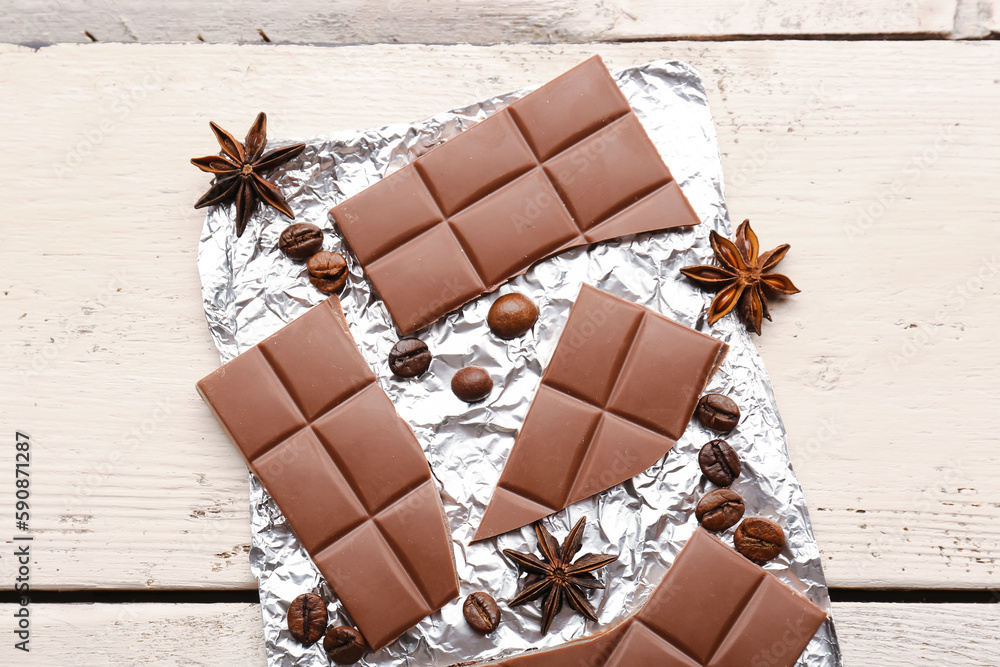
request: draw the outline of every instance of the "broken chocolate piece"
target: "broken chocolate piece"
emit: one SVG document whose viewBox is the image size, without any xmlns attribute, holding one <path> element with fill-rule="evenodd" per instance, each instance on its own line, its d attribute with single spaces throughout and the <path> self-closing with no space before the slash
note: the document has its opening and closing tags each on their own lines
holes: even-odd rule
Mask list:
<svg viewBox="0 0 1000 667">
<path fill-rule="evenodd" d="M 664 666 L 675 667 L 745 667 L 759 665 L 774 667 L 793 667 L 827 615 L 807 599 L 699 528 L 678 556 L 664 578 L 638 612 L 605 632 L 549 650 L 530 652 L 495 663 L 493 667 L 624 667 Z"/>
<path fill-rule="evenodd" d="M 638 233 L 694 225 L 700 222 L 601 59 L 597 55 L 333 208 L 330 212 L 402 334 L 412 333 L 523 272 L 535 262 L 569 248 Z"/>
<path fill-rule="evenodd" d="M 459 595 L 450 535 L 427 461 L 410 427 L 400 419 L 353 340 L 336 297 L 331 297 L 197 383 L 200 393 L 255 474 L 259 478 L 373 650 L 379 650 L 428 615 Z"/>
<path fill-rule="evenodd" d="M 729 348 L 718 340 L 678 324 L 650 310 L 584 285 L 574 306 L 521 429 L 474 540 L 481 540 L 524 526 L 633 477 L 659 461 L 683 434 L 706 384 Z"/>
</svg>

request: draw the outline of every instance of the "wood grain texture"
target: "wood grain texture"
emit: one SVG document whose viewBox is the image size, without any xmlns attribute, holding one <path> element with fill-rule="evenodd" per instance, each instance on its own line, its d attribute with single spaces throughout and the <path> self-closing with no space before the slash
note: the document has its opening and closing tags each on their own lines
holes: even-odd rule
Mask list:
<svg viewBox="0 0 1000 667">
<path fill-rule="evenodd" d="M 1000 0 L 977 0 L 976 4 L 977 14 L 977 18 L 981 23 L 985 25 L 985 32 L 995 37 L 1000 31 Z"/>
<path fill-rule="evenodd" d="M 30 606 L 31 624 L 30 653 L 14 649 L 12 641 L 4 641 L 0 646 L 0 663 L 7 665 L 38 665 L 124 667 L 147 665 L 159 667 L 266 667 L 266 658 L 260 608 L 257 604 L 35 604 Z M 10 618 L 17 607 L 11 604 L 1 604 L 0 611 L 4 618 Z"/>
<path fill-rule="evenodd" d="M 917 665 L 944 667 L 991 667 L 997 664 L 997 656 L 1000 651 L 1000 604 L 915 604 L 839 603 L 833 605 L 833 614 L 841 641 L 845 664 L 854 667 L 910 667 Z"/>
<path fill-rule="evenodd" d="M 762 42 L 472 47 L 361 46 L 330 49 L 305 47 L 65 45 L 40 50 L 0 46 L 0 109 L 11 158 L 0 162 L 0 180 L 7 195 L 0 211 L 0 430 L 33 435 L 33 525 L 38 539 L 32 584 L 40 587 L 213 588 L 254 586 L 245 557 L 249 541 L 245 468 L 194 391 L 194 382 L 219 364 L 201 310 L 195 254 L 203 216 L 189 207 L 209 183 L 187 160 L 214 150 L 208 119 L 240 132 L 260 109 L 268 110 L 271 137 L 298 137 L 409 120 L 552 77 L 597 51 L 616 69 L 659 58 L 685 59 L 701 69 L 716 116 L 733 218 L 751 217 L 765 247 L 788 241 L 793 248 L 782 266 L 804 292 L 775 306 L 760 343 L 791 438 L 792 458 L 806 492 L 831 585 L 864 587 L 998 587 L 1000 472 L 994 421 L 1000 358 L 994 340 L 1000 310 L 999 209 L 1000 44 L 993 42 Z M 14 563 L 0 552 L 0 582 L 9 587 Z"/>
<path fill-rule="evenodd" d="M 952 39 L 982 39 L 1000 32 L 1000 0 L 957 0 L 954 26 L 950 35 Z"/>
<path fill-rule="evenodd" d="M 190 666 L 265 667 L 264 642 L 259 606 L 249 604 L 49 604 L 31 606 L 32 632 L 30 656 L 14 650 L 10 641 L 0 643 L 0 659 L 4 664 L 133 666 L 152 665 L 159 667 Z M 994 667 L 1000 646 L 1000 605 L 972 605 L 870 604 L 844 603 L 832 605 L 846 665 L 853 667 L 911 667 L 915 665 L 933 665 L 937 667 Z M 0 615 L 8 619 L 16 607 L 0 604 Z"/>
<path fill-rule="evenodd" d="M 411 2 L 399 0 L 308 0 L 291 5 L 257 0 L 241 3 L 239 11 L 226 4 L 192 1 L 158 3 L 147 0 L 98 0 L 86 3 L 27 0 L 15 0 L 0 24 L 0 42 L 31 44 L 65 42 L 170 42 L 255 43 L 264 41 L 305 44 L 420 43 L 577 42 L 675 38 L 728 38 L 735 36 L 844 35 L 906 35 L 976 37 L 984 36 L 986 0 L 832 0 L 820 3 L 804 0 L 776 3 L 765 0 L 671 0 L 548 0 L 542 3 L 525 0 L 486 3 L 472 0 Z M 956 8 L 965 3 L 979 3 L 956 16 Z"/>
</svg>

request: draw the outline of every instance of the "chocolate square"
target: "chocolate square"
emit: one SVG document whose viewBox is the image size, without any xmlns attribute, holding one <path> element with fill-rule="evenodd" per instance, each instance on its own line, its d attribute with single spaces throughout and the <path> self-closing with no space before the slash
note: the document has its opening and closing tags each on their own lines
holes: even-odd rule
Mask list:
<svg viewBox="0 0 1000 667">
<path fill-rule="evenodd" d="M 301 318 L 290 323 L 283 329 L 281 336 L 273 336 L 261 342 L 258 347 L 306 419 L 311 420 L 331 409 L 376 380 L 370 367 L 358 353 L 352 338 L 328 335 L 327 331 L 336 330 L 339 316 L 328 308 L 317 310 L 307 321 Z"/>
<path fill-rule="evenodd" d="M 539 250 L 547 255 L 576 240 L 575 246 L 582 242 L 582 237 L 552 186 L 541 170 L 535 169 L 496 192 L 492 197 L 485 198 L 454 216 L 449 222 L 486 285 L 503 282 L 506 277 L 521 272 L 533 263 L 532 256 Z"/>
<path fill-rule="evenodd" d="M 826 616 L 822 611 L 809 603 L 771 576 L 767 576 L 728 633 L 725 640 L 706 667 L 727 667 L 744 664 L 754 667 L 765 665 L 791 665 L 802 652 Z"/>
<path fill-rule="evenodd" d="M 375 651 L 400 634 L 401 629 L 408 629 L 433 611 L 407 570 L 376 525 L 370 520 L 314 556 L 314 561 L 324 574 L 360 631 Z"/>
<path fill-rule="evenodd" d="M 498 189 L 536 166 L 536 160 L 507 111 L 503 110 L 492 117 L 489 122 L 480 123 L 417 160 L 415 165 L 445 216 L 451 216 L 469 204 Z"/>
<path fill-rule="evenodd" d="M 444 220 L 439 208 L 417 172 L 412 169 L 402 169 L 380 180 L 380 188 L 367 188 L 339 206 L 337 221 L 349 240 L 351 250 L 362 264 L 368 264 L 426 231 Z"/>
<path fill-rule="evenodd" d="M 239 448 L 245 459 L 250 461 L 307 425 L 305 419 L 260 350 L 256 347 L 243 353 L 224 366 L 225 373 L 216 372 L 211 383 L 199 384 L 200 393 L 232 441 L 241 443 Z M 245 392 L 244 387 L 255 387 L 257 391 Z"/>
<path fill-rule="evenodd" d="M 334 461 L 350 483 L 368 513 L 374 515 L 427 480 L 424 471 L 425 458 L 421 450 L 412 447 L 402 448 L 399 443 L 410 439 L 409 427 L 400 420 L 386 420 L 384 415 L 393 413 L 394 405 L 378 385 L 373 382 L 352 397 L 317 420 L 313 425 L 313 429 L 325 447 L 329 458 Z"/>
<path fill-rule="evenodd" d="M 585 231 L 612 215 L 636 203 L 642 196 L 668 184 L 671 179 L 670 172 L 655 151 L 643 150 L 649 141 L 635 114 L 628 114 L 592 135 L 545 163 L 544 167 L 556 188 L 561 193 L 568 208 L 580 229 Z"/>
<path fill-rule="evenodd" d="M 638 620 L 703 664 L 708 661 L 718 648 L 765 578 L 765 571 L 727 547 L 699 529 L 685 547 L 684 558 L 679 557 L 637 616 Z"/>
<path fill-rule="evenodd" d="M 270 493 L 281 499 L 280 507 L 288 523 L 299 537 L 307 551 L 316 552 L 367 520 L 368 515 L 336 464 L 329 457 L 311 430 L 307 428 L 302 430 L 257 458 L 254 463 L 254 469 L 261 482 Z"/>
<path fill-rule="evenodd" d="M 510 110 L 539 160 L 546 160 L 615 120 L 631 112 L 631 108 L 599 57 L 593 57 L 517 102 Z"/>
<path fill-rule="evenodd" d="M 483 291 L 483 284 L 458 241 L 447 224 L 437 226 L 400 248 L 380 258 L 366 268 L 368 276 L 376 285 L 394 321 L 409 330 L 423 326 L 431 315 L 439 312 L 448 313 Z"/>
<path fill-rule="evenodd" d="M 602 416 L 602 410 L 542 384 L 532 403 L 530 414 L 518 436 L 519 446 L 512 450 L 505 467 L 510 483 L 510 490 L 554 511 L 564 503 L 576 479 L 576 473 L 587 453 L 587 447 Z M 550 437 L 555 431 L 563 436 L 554 442 Z"/>
<path fill-rule="evenodd" d="M 702 667 L 701 662 L 696 662 L 651 630 L 640 623 L 633 623 L 624 638 L 604 667 Z"/>
<path fill-rule="evenodd" d="M 676 441 L 680 438 L 694 413 L 701 393 L 721 361 L 720 347 L 716 339 L 702 335 L 665 318 L 646 316 L 637 332 L 613 392 L 607 404 L 608 410 Z"/>
</svg>

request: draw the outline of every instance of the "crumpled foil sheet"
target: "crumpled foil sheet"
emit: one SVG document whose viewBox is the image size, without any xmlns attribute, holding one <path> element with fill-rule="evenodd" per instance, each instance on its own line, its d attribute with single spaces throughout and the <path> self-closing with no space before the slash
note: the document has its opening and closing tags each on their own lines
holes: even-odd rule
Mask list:
<svg viewBox="0 0 1000 667">
<path fill-rule="evenodd" d="M 350 264 L 350 283 L 340 296 L 353 336 L 401 415 L 414 429 L 439 484 L 452 535 L 462 597 L 421 622 L 390 646 L 359 663 L 379 667 L 432 667 L 488 661 L 534 648 L 552 647 L 599 632 L 636 611 L 657 584 L 696 527 L 694 504 L 708 490 L 696 460 L 700 447 L 715 436 L 693 419 L 682 439 L 665 458 L 642 475 L 550 517 L 548 525 L 559 539 L 581 515 L 589 518 L 583 551 L 621 553 L 605 574 L 610 586 L 592 597 L 600 617 L 596 625 L 564 608 L 548 637 L 539 635 L 539 609 L 530 604 L 513 611 L 502 604 L 502 624 L 489 638 L 474 634 L 464 622 L 460 602 L 473 591 L 487 591 L 503 602 L 518 591 L 517 570 L 500 555 L 501 548 L 534 551 L 536 544 L 529 528 L 474 545 L 469 545 L 581 286 L 585 282 L 726 341 L 731 351 L 707 389 L 734 397 L 746 416 L 739 429 L 725 437 L 740 453 L 745 471 L 732 487 L 744 497 L 748 515 L 769 517 L 784 526 L 790 548 L 765 568 L 830 612 L 829 597 L 804 498 L 788 458 L 785 432 L 765 368 L 748 334 L 732 316 L 709 328 L 705 318 L 710 296 L 679 276 L 680 266 L 711 263 L 710 229 L 731 237 L 716 133 L 698 73 L 685 63 L 661 61 L 622 71 L 615 78 L 704 223 L 692 229 L 649 234 L 572 250 L 538 264 L 497 292 L 522 291 L 539 306 L 540 316 L 532 334 L 508 343 L 489 335 L 485 318 L 495 296 L 488 295 L 443 318 L 420 334 L 435 354 L 429 372 L 417 380 L 395 379 L 388 370 L 387 353 L 398 338 L 386 311 L 335 230 L 327 210 L 530 91 L 523 90 L 435 116 L 415 124 L 339 133 L 308 141 L 303 156 L 275 177 L 296 213 L 296 222 L 312 222 L 326 231 L 325 249 L 344 252 Z M 288 260 L 278 251 L 278 237 L 290 221 L 262 206 L 241 238 L 235 238 L 231 207 L 219 207 L 208 213 L 198 252 L 206 316 L 223 361 L 230 360 L 325 298 L 309 284 L 304 264 Z M 287 605 L 300 593 L 317 589 L 330 603 L 331 623 L 350 621 L 287 525 L 277 507 L 251 474 L 252 570 L 258 579 L 269 663 L 272 667 L 328 665 L 320 644 L 304 648 L 286 630 Z M 497 384 L 488 401 L 470 406 L 458 400 L 448 388 L 453 372 L 471 363 L 488 369 Z M 840 667 L 842 660 L 832 621 L 828 620 L 809 644 L 798 665 Z"/>
</svg>

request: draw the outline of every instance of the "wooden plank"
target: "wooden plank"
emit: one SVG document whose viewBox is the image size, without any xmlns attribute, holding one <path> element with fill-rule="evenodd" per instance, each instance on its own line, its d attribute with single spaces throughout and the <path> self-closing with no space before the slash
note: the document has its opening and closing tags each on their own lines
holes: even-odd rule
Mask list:
<svg viewBox="0 0 1000 667">
<path fill-rule="evenodd" d="M 995 122 L 973 97 L 1000 105 L 996 57 L 972 44 L 956 46 L 981 73 L 953 85 L 924 77 L 895 58 L 911 49 L 888 47 L 870 60 L 846 57 L 868 51 L 844 46 L 845 61 L 878 63 L 879 72 L 865 71 L 863 88 L 847 71 L 800 87 L 777 66 L 768 80 L 751 75 L 755 68 L 727 61 L 723 78 L 723 102 L 714 107 L 726 160 L 732 216 L 757 218 L 764 248 L 788 241 L 793 247 L 782 267 L 805 292 L 778 306 L 760 343 L 790 435 L 793 460 L 810 502 L 821 547 L 828 551 L 828 576 L 839 586 L 975 586 L 1000 582 L 1000 538 L 990 527 L 1000 506 L 999 463 L 988 455 L 998 442 L 987 416 L 997 395 L 995 377 L 1000 365 L 988 312 L 1000 306 L 1000 258 L 995 251 L 1000 234 L 993 223 L 1000 195 L 976 169 L 995 170 L 1000 163 L 988 147 L 1000 144 Z M 962 110 L 932 100 L 942 94 L 964 101 Z M 938 108 L 933 114 L 911 108 L 917 101 Z M 933 57 L 934 50 L 913 49 L 914 57 Z"/>
<path fill-rule="evenodd" d="M 130 604 L 34 604 L 29 607 L 30 621 L 29 654 L 14 648 L 14 641 L 7 637 L 0 645 L 0 663 L 11 665 L 100 665 L 109 667 L 147 665 L 159 667 L 214 667 L 220 665 L 236 667 L 265 667 L 266 661 L 261 614 L 258 604 L 197 604 L 134 603 Z M 20 608 L 12 604 L 1 604 L 0 611 L 7 620 Z"/>
<path fill-rule="evenodd" d="M 931 665 L 942 667 L 988 667 L 996 664 L 1000 641 L 1000 604 L 899 604 L 839 603 L 833 605 L 833 613 L 843 650 L 845 665 L 880 667 Z"/>
<path fill-rule="evenodd" d="M 991 37 L 1000 34 L 1000 0 L 981 0 L 977 4 L 977 16 L 983 24 L 984 22 Z"/>
<path fill-rule="evenodd" d="M 186 1 L 163 4 L 144 0 L 107 0 L 90 3 L 54 3 L 44 7 L 21 0 L 16 11 L 7 13 L 0 31 L 0 42 L 20 43 L 91 42 L 169 42 L 258 43 L 264 41 L 304 44 L 422 43 L 576 42 L 676 38 L 725 38 L 733 36 L 854 35 L 901 35 L 949 36 L 953 33 L 957 0 L 832 0 L 821 3 L 799 0 L 777 4 L 766 0 L 677 0 L 667 3 L 657 0 L 549 0 L 544 3 L 516 0 L 486 5 L 482 2 L 433 0 L 417 3 L 383 0 L 360 3 L 352 0 L 307 0 L 290 7 L 260 0 L 242 3 L 238 12 L 223 4 Z"/>
<path fill-rule="evenodd" d="M 955 13 L 955 20 L 951 35 L 951 39 L 982 39 L 1000 32 L 1000 0 L 958 0 Z"/>
<path fill-rule="evenodd" d="M 25 655 L 13 648 L 11 640 L 0 643 L 0 658 L 5 664 L 98 665 L 212 666 L 216 665 L 265 667 L 262 625 L 258 605 L 247 604 L 47 604 L 31 606 L 31 653 Z M 972 604 L 886 604 L 840 603 L 832 606 L 847 666 L 910 667 L 924 664 L 939 667 L 995 666 L 1000 643 L 1000 605 Z M 0 615 L 8 619 L 17 607 L 8 604 L 0 605 Z"/>
<path fill-rule="evenodd" d="M 0 430 L 27 430 L 34 440 L 32 526 L 39 538 L 32 583 L 42 587 L 249 587 L 246 470 L 193 390 L 194 382 L 219 364 L 203 321 L 194 255 L 203 217 L 189 207 L 208 182 L 187 160 L 213 150 L 208 118 L 238 131 L 266 108 L 272 137 L 300 137 L 413 119 L 551 77 L 598 50 L 615 69 L 659 58 L 685 58 L 702 70 L 716 117 L 734 219 L 751 216 L 766 248 L 788 240 L 793 248 L 782 267 L 805 291 L 777 306 L 760 342 L 791 437 L 792 457 L 811 506 L 830 581 L 836 586 L 996 587 L 1000 477 L 992 419 L 1000 360 L 993 338 L 1000 314 L 1000 276 L 995 255 L 1000 194 L 993 183 L 1000 161 L 998 43 L 749 42 L 497 47 L 358 46 L 333 49 L 292 47 L 66 45 L 38 50 L 0 46 L 0 110 L 9 144 L 0 174 L 10 193 L 0 211 L 0 372 Z M 0 579 L 9 587 L 12 560 L 0 555 Z"/>
</svg>

